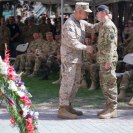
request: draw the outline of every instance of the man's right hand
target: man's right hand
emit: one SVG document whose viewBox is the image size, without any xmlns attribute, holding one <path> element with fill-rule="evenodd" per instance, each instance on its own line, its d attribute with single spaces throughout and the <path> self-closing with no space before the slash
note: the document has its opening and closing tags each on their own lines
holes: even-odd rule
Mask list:
<svg viewBox="0 0 133 133">
<path fill-rule="evenodd" d="M 87 53 L 93 53 L 94 50 L 92 46 L 87 46 L 86 49 Z"/>
</svg>

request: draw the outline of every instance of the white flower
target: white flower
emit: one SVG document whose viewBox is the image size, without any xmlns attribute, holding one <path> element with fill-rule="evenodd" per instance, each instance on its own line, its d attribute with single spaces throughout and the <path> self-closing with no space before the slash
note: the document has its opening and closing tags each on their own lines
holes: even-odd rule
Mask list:
<svg viewBox="0 0 133 133">
<path fill-rule="evenodd" d="M 23 113 L 23 117 L 25 117 L 29 114 L 29 110 L 30 111 L 28 106 L 24 106 L 22 107 Z"/>
<path fill-rule="evenodd" d="M 34 118 L 37 119 L 38 119 L 39 113 L 37 112 L 34 113 Z"/>
<path fill-rule="evenodd" d="M 0 60 L 0 70 L 3 75 L 8 75 L 8 66 L 5 62 L 1 62 Z"/>
<path fill-rule="evenodd" d="M 17 91 L 17 94 L 21 97 L 25 96 L 25 93 L 21 91 Z"/>
<path fill-rule="evenodd" d="M 20 85 L 21 91 L 25 92 L 26 90 L 26 88 L 22 83 L 21 87 Z"/>
<path fill-rule="evenodd" d="M 3 62 L 1 56 L 0 57 L 0 64 Z"/>
<path fill-rule="evenodd" d="M 14 81 L 10 80 L 8 81 L 9 85 L 8 89 L 12 90 L 13 91 L 17 91 L 18 90 L 16 85 Z"/>
</svg>

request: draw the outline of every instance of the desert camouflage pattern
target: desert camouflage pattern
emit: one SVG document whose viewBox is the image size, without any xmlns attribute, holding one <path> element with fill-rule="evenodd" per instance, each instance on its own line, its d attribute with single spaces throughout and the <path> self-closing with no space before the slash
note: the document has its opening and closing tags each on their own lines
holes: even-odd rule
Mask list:
<svg viewBox="0 0 133 133">
<path fill-rule="evenodd" d="M 62 33 L 61 52 L 61 68 L 62 78 L 59 95 L 60 95 L 59 104 L 61 106 L 68 105 L 72 102 L 74 97 L 75 97 L 76 92 L 77 92 L 80 85 L 81 79 L 81 68 L 83 60 L 83 57 L 82 50 L 84 50 L 86 46 L 84 45 L 85 35 L 85 29 L 87 28 L 89 32 L 94 31 L 98 31 L 99 27 L 100 29 L 100 24 L 94 25 L 90 24 L 83 20 L 77 21 L 72 14 L 71 16 L 64 24 L 62 29 Z"/>
</svg>

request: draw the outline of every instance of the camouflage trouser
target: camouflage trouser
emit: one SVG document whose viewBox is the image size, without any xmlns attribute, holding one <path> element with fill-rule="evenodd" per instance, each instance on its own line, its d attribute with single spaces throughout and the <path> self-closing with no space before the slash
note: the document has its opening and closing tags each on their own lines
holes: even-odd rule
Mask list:
<svg viewBox="0 0 133 133">
<path fill-rule="evenodd" d="M 24 71 L 25 69 L 26 55 L 27 54 L 22 54 L 17 56 L 14 64 L 14 68 L 20 71 Z"/>
<path fill-rule="evenodd" d="M 20 66 L 19 70 L 22 71 L 26 70 L 25 69 L 26 61 L 26 54 L 23 54 L 19 57 L 21 58 L 20 61 Z"/>
<path fill-rule="evenodd" d="M 26 63 L 25 70 L 26 68 L 26 73 L 30 74 L 33 70 L 35 62 L 35 57 L 37 57 L 33 54 L 28 54 L 26 57 Z"/>
<path fill-rule="evenodd" d="M 19 70 L 20 62 L 21 57 L 20 56 L 22 55 L 18 55 L 15 60 L 14 67 L 16 70 Z"/>
<path fill-rule="evenodd" d="M 130 71 L 128 71 L 124 72 L 124 74 L 121 81 L 120 86 L 120 90 L 127 90 L 130 84 L 131 87 L 133 87 L 133 70 Z"/>
<path fill-rule="evenodd" d="M 48 68 L 51 70 L 59 70 L 60 64 L 60 63 L 57 58 L 53 55 L 50 55 L 47 60 L 47 64 L 46 62 Z"/>
<path fill-rule="evenodd" d="M 61 74 L 62 78 L 61 83 L 59 95 L 60 96 L 59 99 L 59 105 L 61 106 L 68 105 L 73 102 L 75 96 L 77 92 L 80 85 L 81 79 L 81 64 L 69 63 L 65 63 L 61 64 Z"/>
<path fill-rule="evenodd" d="M 84 68 L 83 69 L 88 71 L 89 73 L 89 74 L 91 81 L 96 82 L 97 82 L 97 81 L 99 77 L 99 73 L 98 75 L 99 71 L 99 68 L 100 70 L 99 65 L 98 63 L 91 64 L 93 63 L 85 62 L 84 64 Z"/>
<path fill-rule="evenodd" d="M 100 85 L 103 93 L 106 99 L 106 102 L 107 106 L 108 106 L 113 109 L 116 109 L 117 107 L 117 80 L 115 71 L 116 69 L 116 63 L 114 63 L 116 62 L 112 63 L 112 67 L 111 68 L 107 70 L 104 68 L 104 64 L 99 64 L 100 66 L 100 70 L 99 74 L 100 78 Z"/>
<path fill-rule="evenodd" d="M 44 67 L 46 65 L 46 61 L 47 61 L 46 57 L 41 57 L 37 56 L 35 59 L 34 70 L 33 69 L 34 73 L 37 73 L 40 69 L 42 65 Z"/>
</svg>

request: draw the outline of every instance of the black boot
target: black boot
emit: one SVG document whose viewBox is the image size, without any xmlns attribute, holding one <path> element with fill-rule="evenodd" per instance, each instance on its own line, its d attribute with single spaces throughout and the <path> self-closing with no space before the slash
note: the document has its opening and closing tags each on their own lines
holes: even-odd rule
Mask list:
<svg viewBox="0 0 133 133">
<path fill-rule="evenodd" d="M 48 80 L 49 71 L 50 71 L 48 67 L 45 67 L 44 70 L 44 77 L 43 75 L 42 80 Z"/>
</svg>

